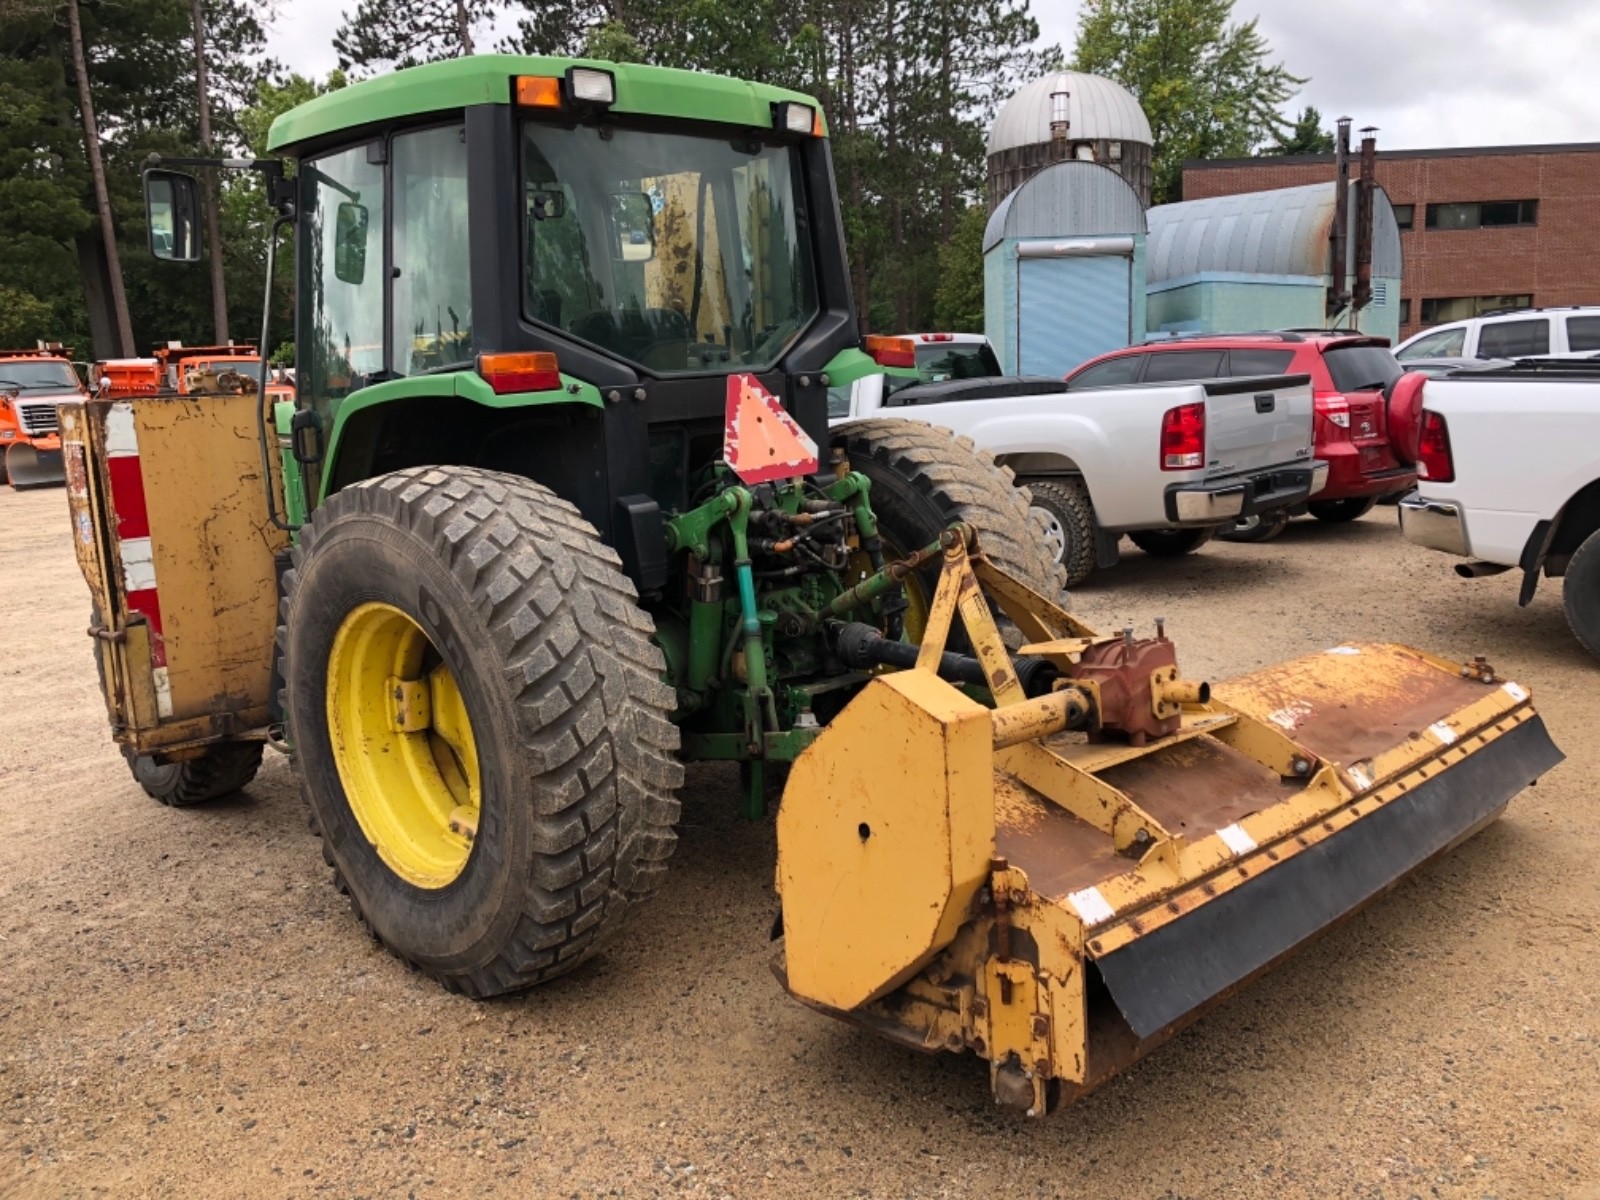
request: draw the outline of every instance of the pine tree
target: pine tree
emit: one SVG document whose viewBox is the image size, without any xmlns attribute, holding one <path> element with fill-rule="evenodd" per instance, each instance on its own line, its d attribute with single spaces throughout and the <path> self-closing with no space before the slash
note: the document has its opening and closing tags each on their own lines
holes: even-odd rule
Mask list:
<svg viewBox="0 0 1600 1200">
<path fill-rule="evenodd" d="M 342 70 L 368 75 L 471 54 L 477 49 L 474 32 L 500 7 L 492 0 L 420 0 L 399 6 L 386 0 L 363 0 L 336 30 L 332 41 Z"/>
<path fill-rule="evenodd" d="M 1288 131 L 1279 135 L 1275 141 L 1266 148 L 1268 153 L 1276 155 L 1313 155 L 1334 153 L 1336 148 L 1334 135 L 1323 128 L 1321 113 L 1314 107 L 1307 105 Z"/>
</svg>

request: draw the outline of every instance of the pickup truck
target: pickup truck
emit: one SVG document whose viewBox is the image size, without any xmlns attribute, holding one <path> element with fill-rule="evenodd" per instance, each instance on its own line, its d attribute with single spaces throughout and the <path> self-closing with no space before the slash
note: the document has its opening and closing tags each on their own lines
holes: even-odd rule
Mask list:
<svg viewBox="0 0 1600 1200">
<path fill-rule="evenodd" d="M 1174 556 L 1190 552 L 1239 518 L 1306 502 L 1326 481 L 1328 465 L 1313 458 L 1311 386 L 1306 375 L 1125 386 L 1068 391 L 1064 380 L 1010 376 L 925 383 L 913 377 L 875 374 L 829 392 L 829 415 L 833 424 L 869 417 L 903 417 L 942 426 L 968 437 L 1015 473 L 1018 485 L 1027 488 L 1047 539 L 1067 570 L 1069 587 L 1116 563 L 1123 534 L 1149 555 Z"/>
<path fill-rule="evenodd" d="M 1418 463 L 1419 487 L 1399 504 L 1402 532 L 1410 542 L 1464 558 L 1455 570 L 1464 577 L 1477 578 L 1514 571 L 1521 574 L 1519 604 L 1529 604 L 1541 577 L 1561 577 L 1566 618 L 1579 643 L 1600 658 L 1600 440 L 1600 362 L 1569 360 L 1523 360 L 1504 367 L 1423 379 L 1397 390 L 1391 408 L 1391 434 Z"/>
</svg>

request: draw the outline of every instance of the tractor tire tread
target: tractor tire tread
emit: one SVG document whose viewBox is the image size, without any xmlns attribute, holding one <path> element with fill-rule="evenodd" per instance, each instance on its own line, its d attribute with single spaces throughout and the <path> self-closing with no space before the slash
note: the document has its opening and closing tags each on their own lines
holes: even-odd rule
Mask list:
<svg viewBox="0 0 1600 1200">
<path fill-rule="evenodd" d="M 336 493 L 307 521 L 284 580 L 279 627 L 280 656 L 287 653 L 287 623 L 301 568 L 329 524 L 350 510 L 387 517 L 434 545 L 441 561 L 467 591 L 511 683 L 520 736 L 537 769 L 532 822 L 541 844 L 527 868 L 533 882 L 517 925 L 490 960 L 469 970 L 442 971 L 411 962 L 455 991 L 480 999 L 530 987 L 567 972 L 610 940 L 628 912 L 657 892 L 676 844 L 677 790 L 683 780 L 677 728 L 669 721 L 676 695 L 662 680 L 664 656 L 652 639 L 655 630 L 618 558 L 573 506 L 548 489 L 523 477 L 469 467 L 417 467 L 364 481 Z M 334 860 L 302 770 L 302 795 L 327 859 Z M 401 958 L 406 949 L 388 943 L 330 862 L 363 922 Z M 624 736 L 606 737 L 630 707 L 634 716 Z"/>
<path fill-rule="evenodd" d="M 1028 487 L 1016 485 L 1014 473 L 969 439 L 942 427 L 913 420 L 876 418 L 846 423 L 835 430 L 835 437 L 844 443 L 848 457 L 871 456 L 909 482 L 954 519 L 962 511 L 981 513 L 987 519 L 976 521 L 981 549 L 995 564 L 1055 601 L 1067 588 L 1067 567 L 1050 561 L 1042 551 L 1045 539 L 1042 515 L 1031 513 L 1032 497 Z M 950 454 L 952 444 L 965 453 Z"/>
</svg>

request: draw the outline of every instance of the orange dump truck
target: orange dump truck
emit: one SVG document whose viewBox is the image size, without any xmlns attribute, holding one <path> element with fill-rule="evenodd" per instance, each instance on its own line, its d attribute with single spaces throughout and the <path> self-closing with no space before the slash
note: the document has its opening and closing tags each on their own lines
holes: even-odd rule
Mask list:
<svg viewBox="0 0 1600 1200">
<path fill-rule="evenodd" d="M 0 350 L 0 479 L 16 489 L 59 484 L 64 480 L 56 404 L 65 399 L 80 399 L 83 391 L 67 350 L 58 343 L 41 343 L 33 350 Z"/>
<path fill-rule="evenodd" d="M 204 378 L 209 372 L 222 377 L 231 372 L 255 380 L 259 379 L 261 360 L 257 346 L 253 343 L 235 342 L 218 345 L 185 346 L 182 342 L 173 341 L 154 348 L 154 360 L 159 366 L 165 387 L 179 394 L 189 394 L 193 391 L 215 389 L 209 384 L 191 387 L 191 378 L 197 375 Z M 293 400 L 293 385 L 269 380 L 266 392 L 275 399 Z M 227 387 L 228 381 L 223 379 L 223 387 Z"/>
</svg>

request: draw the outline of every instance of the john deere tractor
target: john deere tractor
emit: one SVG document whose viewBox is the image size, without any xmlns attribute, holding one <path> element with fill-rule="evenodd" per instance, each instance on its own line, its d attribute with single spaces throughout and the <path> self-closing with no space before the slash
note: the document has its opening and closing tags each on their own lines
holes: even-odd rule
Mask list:
<svg viewBox="0 0 1600 1200">
<path fill-rule="evenodd" d="M 914 420 L 872 420 L 828 430 L 827 393 L 881 367 L 857 331 L 824 115 L 812 99 L 773 87 L 637 65 L 482 55 L 400 72 L 323 96 L 277 119 L 260 169 L 295 251 L 297 371 L 292 403 L 266 390 L 88 399 L 61 411 L 69 494 L 113 730 L 146 790 L 167 804 L 197 803 L 245 785 L 269 744 L 291 754 L 325 857 L 362 918 L 395 953 L 452 988 L 480 998 L 535 985 L 581 963 L 659 886 L 673 849 L 683 759 L 742 763 L 745 813 L 759 818 L 787 763 L 778 827 L 786 984 L 799 999 L 925 1049 L 972 1050 L 987 1059 L 997 1099 L 1036 1114 L 1116 1071 L 1249 975 L 1493 816 L 1557 755 L 1518 685 L 1397 647 L 1351 647 L 1215 688 L 1182 678 L 1167 634 L 1098 636 L 1062 609 L 1061 579 L 1008 473 L 968 443 Z M 145 172 L 152 252 L 180 263 L 199 259 L 196 181 L 167 161 Z"/>
</svg>

